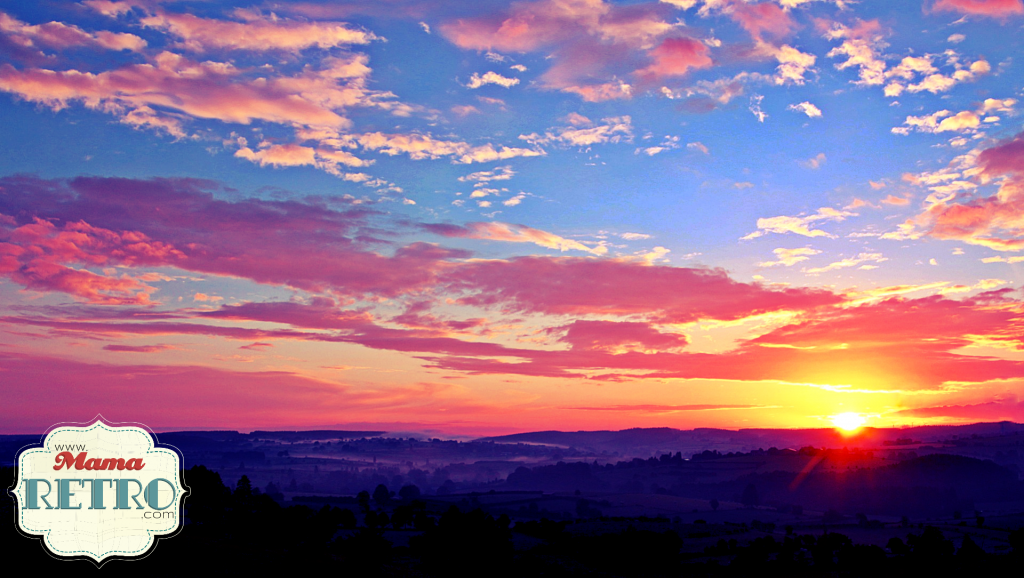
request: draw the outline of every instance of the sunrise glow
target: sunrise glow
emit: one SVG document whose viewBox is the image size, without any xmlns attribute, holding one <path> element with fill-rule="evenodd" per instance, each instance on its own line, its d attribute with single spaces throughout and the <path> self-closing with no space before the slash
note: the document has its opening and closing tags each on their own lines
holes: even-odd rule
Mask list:
<svg viewBox="0 0 1024 578">
<path fill-rule="evenodd" d="M 831 418 L 844 431 L 874 420 L 892 425 L 1024 420 L 1024 299 L 1024 116 L 1019 2 L 903 2 L 526 0 L 513 2 L 59 1 L 5 3 L 0 9 L 0 303 L 1 432 L 35 431 L 58 421 L 104 417 L 170 428 L 355 428 L 476 435 L 555 429 L 822 427 L 823 408 L 858 408 Z"/>
<path fill-rule="evenodd" d="M 839 429 L 849 432 L 855 431 L 866 423 L 866 417 L 860 414 L 852 412 L 846 412 L 831 417 L 832 423 Z"/>
</svg>

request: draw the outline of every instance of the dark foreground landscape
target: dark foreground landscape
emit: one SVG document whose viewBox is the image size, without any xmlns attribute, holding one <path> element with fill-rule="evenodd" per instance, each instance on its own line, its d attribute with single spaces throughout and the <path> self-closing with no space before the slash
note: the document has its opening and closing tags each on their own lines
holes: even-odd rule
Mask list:
<svg viewBox="0 0 1024 578">
<path fill-rule="evenodd" d="M 304 571 L 389 576 L 741 576 L 762 575 L 825 576 L 989 574 L 1018 571 L 1024 559 L 1024 485 L 1019 476 L 1024 460 L 1024 426 L 1008 422 L 966 426 L 863 430 L 852 436 L 832 430 L 704 430 L 640 429 L 617 432 L 542 432 L 460 442 L 381 432 L 178 432 L 159 434 L 159 442 L 180 448 L 185 460 L 184 480 L 191 492 L 185 503 L 185 526 L 178 536 L 161 542 L 149 557 L 138 562 L 110 561 L 101 572 L 169 575 L 202 570 L 263 573 Z M 90 570 L 92 563 L 50 560 L 38 543 L 17 534 L 12 499 L 2 500 L 3 556 L 42 568 Z M 0 436 L 5 487 L 14 482 L 13 455 L 38 436 Z"/>
</svg>

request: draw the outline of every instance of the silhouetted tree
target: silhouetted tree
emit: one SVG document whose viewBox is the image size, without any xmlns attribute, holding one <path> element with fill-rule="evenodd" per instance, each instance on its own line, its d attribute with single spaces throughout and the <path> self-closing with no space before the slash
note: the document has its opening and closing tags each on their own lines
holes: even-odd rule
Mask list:
<svg viewBox="0 0 1024 578">
<path fill-rule="evenodd" d="M 354 529 L 357 525 L 357 520 L 355 514 L 351 510 L 347 509 L 341 509 L 339 515 L 339 522 L 342 527 L 348 529 Z"/>
<path fill-rule="evenodd" d="M 379 484 L 375 489 L 373 493 L 373 499 L 375 503 L 382 507 L 386 505 L 390 500 L 391 497 L 388 488 L 383 484 Z"/>
<path fill-rule="evenodd" d="M 985 557 L 985 553 L 983 549 L 975 543 L 969 535 L 965 535 L 960 548 L 957 552 L 957 557 L 969 563 L 976 563 Z"/>
<path fill-rule="evenodd" d="M 419 488 L 415 485 L 410 484 L 402 487 L 399 491 L 399 496 L 404 500 L 414 500 L 420 498 L 421 492 Z"/>
<path fill-rule="evenodd" d="M 903 540 L 897 537 L 891 537 L 886 546 L 889 551 L 893 554 L 899 556 L 907 555 L 910 551 L 908 547 Z"/>
<path fill-rule="evenodd" d="M 1014 553 L 1020 555 L 1024 554 L 1024 527 L 1022 527 L 1010 532 L 1008 539 Z"/>
<path fill-rule="evenodd" d="M 497 573 L 503 575 L 510 571 L 513 552 L 509 518 L 503 515 L 497 519 L 479 509 L 464 513 L 452 505 L 441 517 L 435 528 L 429 529 L 421 535 L 410 539 L 410 549 L 423 560 L 425 570 L 436 576 L 466 576 L 478 574 L 485 568 L 489 574 Z"/>
</svg>

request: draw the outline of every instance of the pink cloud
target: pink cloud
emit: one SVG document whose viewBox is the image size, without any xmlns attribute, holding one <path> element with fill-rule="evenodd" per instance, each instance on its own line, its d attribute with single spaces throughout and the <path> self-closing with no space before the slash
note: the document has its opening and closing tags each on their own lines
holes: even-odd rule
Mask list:
<svg viewBox="0 0 1024 578">
<path fill-rule="evenodd" d="M 420 242 L 397 248 L 388 256 L 365 249 L 356 238 L 373 213 L 362 209 L 337 210 L 319 201 L 268 201 L 253 199 L 230 202 L 215 199 L 212 193 L 220 188 L 213 183 L 193 180 L 150 180 L 80 178 L 69 181 L 46 181 L 28 177 L 7 177 L 2 184 L 7 194 L 0 200 L 0 214 L 29 215 L 75 222 L 63 236 L 49 223 L 26 223 L 16 238 L 8 239 L 3 260 L 5 271 L 17 276 L 23 253 L 37 243 L 53 247 L 55 263 L 82 262 L 90 264 L 167 265 L 186 270 L 245 278 L 261 283 L 290 286 L 311 291 L 331 291 L 345 295 L 374 294 L 391 297 L 435 285 L 438 272 L 448 259 L 467 257 L 469 253 Z M 63 243 L 63 239 L 74 234 L 78 244 Z M 129 297 L 119 293 L 117 299 L 124 300 Z"/>
<path fill-rule="evenodd" d="M 0 273 L 31 290 L 63 292 L 93 303 L 114 304 L 148 304 L 154 288 L 125 274 L 119 277 L 99 274 L 68 266 L 75 264 L 98 266 L 117 264 L 143 265 L 175 261 L 181 254 L 165 243 L 155 242 L 137 231 L 116 232 L 91 226 L 82 221 L 66 223 L 60 228 L 50 222 L 36 219 L 32 222 L 19 226 L 0 224 Z"/>
<path fill-rule="evenodd" d="M 630 98 L 634 91 L 626 78 L 632 75 L 662 76 L 681 75 L 688 69 L 709 66 L 711 62 L 693 46 L 683 46 L 684 42 L 660 42 L 677 28 L 670 20 L 669 6 L 652 4 L 618 6 L 599 0 L 564 2 L 553 0 L 539 0 L 532 2 L 522 2 L 479 17 L 457 19 L 442 23 L 438 29 L 449 41 L 464 49 L 516 52 L 547 51 L 553 55 L 551 66 L 538 79 L 548 89 L 574 93 L 591 102 Z"/>
<path fill-rule="evenodd" d="M 116 365 L 85 363 L 58 358 L 0 354 L 4 367 L 5 393 L 11 401 L 1 411 L 4 432 L 40 431 L 52 423 L 70 420 L 86 421 L 99 414 L 113 421 L 143 422 L 152 427 L 253 427 L 292 424 L 303 422 L 321 423 L 327 408 L 349 411 L 366 402 L 366 397 L 351 393 L 346 385 L 306 377 L 288 372 L 236 372 L 196 366 Z M 139 395 L 139 387 L 145 388 L 145 395 Z"/>
<path fill-rule="evenodd" d="M 708 47 L 703 43 L 691 38 L 681 37 L 683 38 L 668 38 L 650 52 L 654 63 L 639 72 L 640 75 L 653 77 L 676 76 L 684 75 L 690 70 L 696 68 L 705 68 L 712 65 Z"/>
<path fill-rule="evenodd" d="M 999 289 L 960 300 L 947 299 L 937 295 L 916 299 L 891 298 L 877 303 L 838 309 L 803 322 L 779 328 L 750 341 L 750 345 L 779 345 L 791 347 L 812 347 L 825 348 L 842 346 L 848 349 L 861 348 L 894 347 L 905 350 L 916 348 L 949 351 L 971 344 L 971 336 L 985 336 L 986 340 L 1012 347 L 1024 347 L 1024 336 L 1004 330 L 1023 320 L 1019 300 L 1011 297 L 1015 290 Z"/>
<path fill-rule="evenodd" d="M 765 32 L 776 37 L 785 37 L 797 26 L 789 14 L 776 4 L 768 2 L 756 4 L 749 4 L 745 2 L 734 2 L 732 10 L 728 14 L 734 20 L 756 40 L 760 40 Z"/>
<path fill-rule="evenodd" d="M 982 151 L 977 158 L 977 164 L 982 170 L 984 176 L 990 179 L 1000 179 L 997 195 L 974 198 L 962 203 L 935 203 L 923 213 L 908 221 L 901 227 L 910 231 L 919 230 L 930 236 L 942 239 L 958 240 L 1002 251 L 1018 251 L 1024 248 L 1024 174 L 1024 132 L 1012 139 Z"/>
<path fill-rule="evenodd" d="M 228 123 L 249 124 L 255 120 L 299 127 L 315 127 L 335 131 L 349 126 L 350 121 L 341 114 L 345 109 L 356 106 L 370 106 L 392 110 L 399 106 L 390 94 L 365 88 L 370 69 L 366 65 L 367 57 L 361 54 L 324 59 L 319 69 L 308 68 L 294 76 L 283 76 L 241 69 L 229 63 L 207 61 L 197 62 L 171 52 L 163 52 L 153 57 L 152 63 L 127 65 L 114 70 L 97 73 L 69 70 L 58 71 L 36 68 L 20 70 L 8 65 L 0 66 L 0 89 L 24 100 L 45 105 L 57 110 L 79 101 L 89 108 L 114 114 L 129 124 L 164 129 L 160 123 L 173 124 L 180 133 L 181 118 L 155 112 L 157 108 L 188 118 L 217 120 Z"/>
<path fill-rule="evenodd" d="M 153 353 L 175 348 L 172 346 L 159 344 L 155 345 L 136 346 L 112 344 L 103 347 L 104 350 L 118 352 L 141 353 Z"/>
<path fill-rule="evenodd" d="M 80 46 L 118 50 L 142 51 L 147 45 L 146 41 L 133 34 L 104 31 L 89 33 L 74 25 L 70 25 L 55 21 L 37 25 L 30 25 L 0 11 L 0 33 L 12 42 L 25 48 L 47 47 L 62 50 Z"/>
<path fill-rule="evenodd" d="M 995 17 L 1005 17 L 1024 13 L 1024 2 L 1020 0 L 937 0 L 932 8 L 937 11 L 953 11 L 968 14 Z"/>
<path fill-rule="evenodd" d="M 259 342 L 255 342 L 248 345 L 240 346 L 239 349 L 251 350 L 254 351 L 261 351 L 265 349 L 274 347 L 272 343 Z"/>
<path fill-rule="evenodd" d="M 760 285 L 735 282 L 722 269 L 711 269 L 651 266 L 636 262 L 610 259 L 534 257 L 519 257 L 506 260 L 470 262 L 448 271 L 442 279 L 454 289 L 477 291 L 461 300 L 465 303 L 482 306 L 502 306 L 517 311 L 563 315 L 619 315 L 650 314 L 665 322 L 681 323 L 701 319 L 737 319 L 760 313 L 789 309 L 800 310 L 838 303 L 843 298 L 830 292 L 813 289 L 772 290 Z"/>
<path fill-rule="evenodd" d="M 275 18 L 271 19 L 252 11 L 242 11 L 235 13 L 245 18 L 244 22 L 201 18 L 190 14 L 177 14 L 161 11 L 141 19 L 143 26 L 160 30 L 181 39 L 181 45 L 189 51 L 202 52 L 214 49 L 257 51 L 279 50 L 297 52 L 307 48 L 316 47 L 323 49 L 354 44 L 366 44 L 378 38 L 373 33 L 336 22 L 306 22 Z"/>
<path fill-rule="evenodd" d="M 688 343 L 685 335 L 659 332 L 648 323 L 636 322 L 616 322 L 577 320 L 567 326 L 553 329 L 548 332 L 565 330 L 565 334 L 558 340 L 568 344 L 574 349 L 595 350 L 612 352 L 631 351 L 668 351 L 684 347 Z"/>
<path fill-rule="evenodd" d="M 247 303 L 236 305 L 225 305 L 214 311 L 198 313 L 200 318 L 220 319 L 240 321 L 254 321 L 280 323 L 308 329 L 335 330 L 350 330 L 370 327 L 373 323 L 373 317 L 365 312 L 340 310 L 336 308 L 333 300 L 323 297 L 314 299 L 312 303 L 307 305 L 293 302 L 283 302 Z"/>
<path fill-rule="evenodd" d="M 677 352 L 664 340 L 672 337 L 640 324 L 618 328 L 607 322 L 581 326 L 578 332 L 569 331 L 561 341 L 572 340 L 570 351 L 532 350 L 507 350 L 504 355 L 521 358 L 515 361 L 480 358 L 468 353 L 425 357 L 434 367 L 473 374 L 514 374 L 536 376 L 614 380 L 634 380 L 676 378 L 695 379 L 770 380 L 823 384 L 872 390 L 908 390 L 936 388 L 947 382 L 973 383 L 1024 377 L 1024 362 L 954 352 L 971 343 L 999 344 L 1010 349 L 1024 347 L 1024 339 L 1012 329 L 1022 322 L 1022 302 L 1008 290 L 1000 290 L 957 301 L 936 296 L 911 300 L 896 298 L 857 307 L 821 308 L 805 312 L 800 321 L 739 344 L 734 350 L 715 354 Z"/>
</svg>

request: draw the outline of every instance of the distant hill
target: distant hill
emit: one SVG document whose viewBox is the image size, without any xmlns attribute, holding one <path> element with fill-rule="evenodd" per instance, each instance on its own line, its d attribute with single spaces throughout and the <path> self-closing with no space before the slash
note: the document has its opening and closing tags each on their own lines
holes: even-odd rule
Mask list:
<svg viewBox="0 0 1024 578">
<path fill-rule="evenodd" d="M 226 430 L 211 430 L 209 431 L 186 431 L 157 433 L 158 442 L 176 447 L 182 452 L 187 466 L 197 463 L 206 463 L 215 464 L 225 460 L 234 461 L 251 461 L 255 458 L 262 460 L 264 456 L 246 452 L 255 440 L 272 440 L 289 443 L 316 440 L 336 440 L 380 437 L 387 432 L 381 431 L 319 430 L 307 431 L 255 431 L 248 433 Z M 39 443 L 43 436 L 37 435 L 0 435 L 0 466 L 13 465 L 15 456 L 22 447 Z"/>
<path fill-rule="evenodd" d="M 708 428 L 685 430 L 669 428 L 634 428 L 617 431 L 608 430 L 565 432 L 555 430 L 486 437 L 478 440 L 499 443 L 522 443 L 541 444 L 620 453 L 661 452 L 717 450 L 722 451 L 749 451 L 753 449 L 774 447 L 781 448 L 879 446 L 888 441 L 909 440 L 925 443 L 931 443 L 974 436 L 992 436 L 1024 432 L 1024 425 L 1012 422 L 997 422 L 962 425 L 925 426 L 902 428 L 863 428 L 853 435 L 847 435 L 833 428 L 803 429 L 749 429 L 731 430 Z"/>
</svg>

